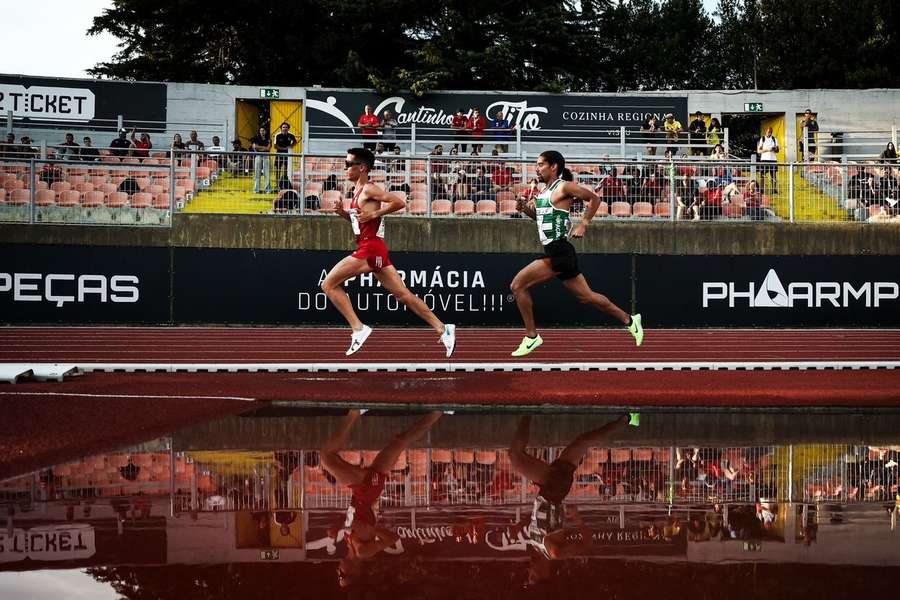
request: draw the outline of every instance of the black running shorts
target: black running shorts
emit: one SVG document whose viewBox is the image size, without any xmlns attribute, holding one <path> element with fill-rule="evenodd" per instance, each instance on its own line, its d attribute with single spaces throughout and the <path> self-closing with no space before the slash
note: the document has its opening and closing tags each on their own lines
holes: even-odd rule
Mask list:
<svg viewBox="0 0 900 600">
<path fill-rule="evenodd" d="M 544 246 L 545 254 L 550 260 L 551 267 L 557 274 L 557 278 L 564 281 L 575 277 L 580 274 L 575 248 L 567 239 L 558 239 Z"/>
<path fill-rule="evenodd" d="M 561 504 L 569 493 L 574 481 L 574 473 L 577 466 L 565 461 L 558 459 L 550 464 L 550 472 L 548 480 L 538 485 L 539 489 L 539 494 L 549 501 L 556 504 Z"/>
</svg>

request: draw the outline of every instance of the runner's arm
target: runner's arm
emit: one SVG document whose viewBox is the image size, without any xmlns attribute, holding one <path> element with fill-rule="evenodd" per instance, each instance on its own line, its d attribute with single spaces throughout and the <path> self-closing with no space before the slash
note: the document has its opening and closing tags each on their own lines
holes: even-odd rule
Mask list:
<svg viewBox="0 0 900 600">
<path fill-rule="evenodd" d="M 524 196 L 520 196 L 517 200 L 516 206 L 518 211 L 524 214 L 533 220 L 537 219 L 536 218 L 536 214 L 534 204 L 531 200 L 526 199 Z"/>
<path fill-rule="evenodd" d="M 573 228 L 571 235 L 574 239 L 583 237 L 586 228 L 593 218 L 599 208 L 600 202 L 600 198 L 594 191 L 584 188 L 573 182 L 565 182 L 561 187 L 560 191 L 563 195 L 577 198 L 583 201 L 587 206 L 580 223 Z"/>
<path fill-rule="evenodd" d="M 375 218 L 379 217 L 402 210 L 406 207 L 405 201 L 394 194 L 386 192 L 377 186 L 373 185 L 367 189 L 367 200 L 373 200 L 382 204 L 376 211 L 361 211 L 358 218 L 360 223 L 364 223 Z"/>
</svg>

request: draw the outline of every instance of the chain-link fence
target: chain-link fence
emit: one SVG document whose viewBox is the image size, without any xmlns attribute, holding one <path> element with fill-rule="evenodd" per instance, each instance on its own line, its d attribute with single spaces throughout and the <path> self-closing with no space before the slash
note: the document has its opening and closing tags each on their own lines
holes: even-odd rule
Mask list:
<svg viewBox="0 0 900 600">
<path fill-rule="evenodd" d="M 791 446 L 592 448 L 577 467 L 568 500 L 576 503 L 681 506 L 778 501 L 846 503 L 890 502 L 897 496 L 900 447 L 833 444 L 808 444 Z M 340 508 L 349 504 L 351 491 L 322 466 L 316 450 L 174 452 L 160 448 L 144 449 L 92 456 L 0 482 L 0 504 L 26 506 L 36 501 L 81 501 L 127 497 L 169 497 L 174 512 Z M 381 503 L 383 507 L 464 506 L 501 506 L 528 503 L 537 492 L 537 487 L 513 469 L 506 450 L 494 448 L 409 449 L 400 456 L 387 477 Z M 378 452 L 374 450 L 342 451 L 343 460 L 363 467 L 372 464 Z M 559 456 L 562 448 L 532 448 L 528 452 L 548 462 Z"/>
</svg>

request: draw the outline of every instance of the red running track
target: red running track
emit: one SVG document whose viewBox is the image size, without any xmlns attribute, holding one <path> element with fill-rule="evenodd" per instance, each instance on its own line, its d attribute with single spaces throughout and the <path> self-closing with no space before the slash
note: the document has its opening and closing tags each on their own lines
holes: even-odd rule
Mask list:
<svg viewBox="0 0 900 600">
<path fill-rule="evenodd" d="M 85 363 L 89 362 L 198 363 L 429 362 L 445 361 L 443 348 L 434 332 L 424 329 L 377 328 L 361 350 L 350 358 L 343 356 L 350 338 L 348 329 L 326 328 L 168 327 L 0 327 L 0 362 L 46 362 Z M 625 330 L 599 329 L 551 329 L 540 331 L 545 341 L 542 347 L 527 357 L 527 361 L 550 362 L 668 362 L 849 361 L 900 361 L 900 330 L 646 330 L 644 345 L 637 349 Z M 522 329 L 460 328 L 454 362 L 510 362 L 509 353 L 517 347 L 522 335 Z"/>
</svg>

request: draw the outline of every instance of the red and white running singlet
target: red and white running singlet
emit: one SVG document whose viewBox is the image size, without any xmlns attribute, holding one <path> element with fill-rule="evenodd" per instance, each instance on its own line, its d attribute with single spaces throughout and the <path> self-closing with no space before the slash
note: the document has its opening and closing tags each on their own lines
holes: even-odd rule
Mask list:
<svg viewBox="0 0 900 600">
<path fill-rule="evenodd" d="M 355 258 L 366 260 L 368 264 L 375 272 L 391 265 L 388 249 L 384 241 L 384 219 L 379 217 L 360 224 L 358 217 L 360 210 L 358 200 L 363 188 L 360 188 L 353 196 L 348 213 L 350 217 L 352 229 L 357 239 L 357 250 L 351 255 Z"/>
</svg>

